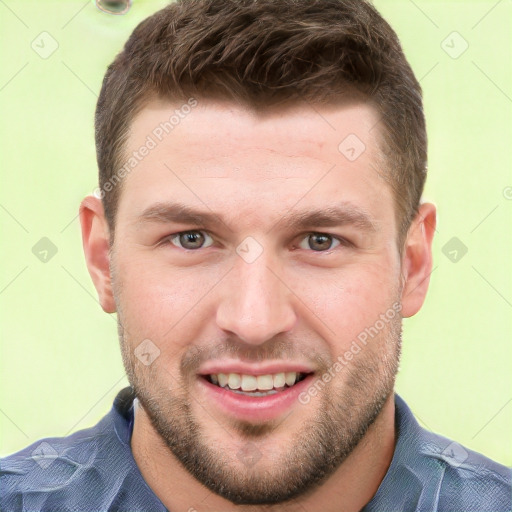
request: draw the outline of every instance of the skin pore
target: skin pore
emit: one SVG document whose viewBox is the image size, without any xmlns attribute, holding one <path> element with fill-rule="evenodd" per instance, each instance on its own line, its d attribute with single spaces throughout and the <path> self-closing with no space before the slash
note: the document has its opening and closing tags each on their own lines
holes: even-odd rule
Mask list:
<svg viewBox="0 0 512 512">
<path fill-rule="evenodd" d="M 82 201 L 80 212 L 86 261 L 105 312 L 117 312 L 123 360 L 129 380 L 137 395 L 131 450 L 144 479 L 168 509 L 206 511 L 359 511 L 375 494 L 391 462 L 395 443 L 393 389 L 400 356 L 402 318 L 414 315 L 423 305 L 432 266 L 431 247 L 436 221 L 435 205 L 422 203 L 399 256 L 393 194 L 379 173 L 377 113 L 364 102 L 348 102 L 334 106 L 297 105 L 260 115 L 233 103 L 201 100 L 124 178 L 115 224 L 115 241 L 109 253 L 109 233 L 100 199 L 90 195 Z M 303 404 L 298 399 L 272 419 L 247 419 L 222 407 L 198 374 L 212 364 L 243 364 L 256 370 L 270 365 L 300 365 L 313 373 L 312 383 L 331 371 L 334 376 Z M 168 119 L 179 105 L 154 100 L 135 117 L 126 147 L 126 155 L 140 148 L 158 125 Z M 352 342 L 398 304 L 400 308 L 341 369 L 333 372 L 334 363 L 349 350 Z M 366 147 L 357 159 L 348 159 L 339 149 L 340 142 L 354 133 Z M 213 219 L 176 219 L 176 203 L 213 215 Z M 335 223 L 318 217 L 300 225 L 295 216 L 316 210 L 339 215 Z M 147 366 L 137 356 L 137 348 L 146 339 L 157 355 Z M 256 258 L 244 258 L 244 247 Z"/>
</svg>

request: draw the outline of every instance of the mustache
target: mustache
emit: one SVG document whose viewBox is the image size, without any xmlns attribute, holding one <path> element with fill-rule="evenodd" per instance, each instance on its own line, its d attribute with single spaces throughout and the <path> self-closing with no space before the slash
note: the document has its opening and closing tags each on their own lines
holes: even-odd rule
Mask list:
<svg viewBox="0 0 512 512">
<path fill-rule="evenodd" d="M 298 361 L 311 363 L 315 370 L 327 369 L 332 362 L 330 357 L 326 357 L 310 347 L 295 341 L 286 340 L 269 340 L 259 345 L 249 345 L 241 341 L 231 338 L 216 342 L 211 342 L 205 345 L 198 345 L 190 347 L 181 359 L 180 366 L 180 371 L 183 377 L 197 373 L 198 369 L 207 361 L 228 358 L 238 359 L 250 363 L 260 363 L 264 361 L 287 361 L 291 362 Z"/>
</svg>

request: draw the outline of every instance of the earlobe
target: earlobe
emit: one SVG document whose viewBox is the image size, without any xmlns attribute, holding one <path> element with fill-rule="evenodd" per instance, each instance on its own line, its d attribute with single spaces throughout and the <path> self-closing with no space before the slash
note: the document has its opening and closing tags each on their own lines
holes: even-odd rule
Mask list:
<svg viewBox="0 0 512 512">
<path fill-rule="evenodd" d="M 104 213 L 103 207 L 100 199 L 92 195 L 85 197 L 81 203 L 79 213 L 82 232 L 82 242 L 87 266 L 97 292 L 101 306 L 105 312 L 112 313 L 116 311 L 115 303 L 112 288 L 109 261 L 109 251 L 108 228 Z"/>
<path fill-rule="evenodd" d="M 436 206 L 431 203 L 423 203 L 411 225 L 405 243 L 402 261 L 402 283 L 402 317 L 410 317 L 417 313 L 423 305 L 428 289 L 432 267 L 432 243 L 436 225 Z"/>
</svg>

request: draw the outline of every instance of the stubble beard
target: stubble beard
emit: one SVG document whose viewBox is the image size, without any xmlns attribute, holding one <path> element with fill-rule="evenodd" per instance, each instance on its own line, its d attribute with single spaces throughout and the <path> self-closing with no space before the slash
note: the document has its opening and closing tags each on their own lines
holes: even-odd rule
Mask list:
<svg viewBox="0 0 512 512">
<path fill-rule="evenodd" d="M 371 425 L 375 422 L 393 390 L 401 354 L 402 319 L 397 314 L 383 332 L 369 342 L 341 371 L 344 380 L 339 391 L 334 388 L 334 380 L 319 393 L 320 403 L 312 417 L 308 417 L 308 405 L 294 405 L 292 415 L 304 415 L 300 422 L 300 429 L 291 434 L 289 450 L 273 456 L 271 464 L 263 459 L 257 460 L 260 452 L 257 447 L 279 426 L 271 422 L 266 425 L 253 425 L 243 422 L 232 423 L 231 427 L 249 452 L 244 454 L 238 449 L 231 453 L 209 443 L 205 431 L 213 420 L 205 413 L 206 420 L 199 422 L 194 415 L 187 385 L 157 387 L 160 382 L 156 371 L 157 365 L 143 366 L 134 355 L 119 318 L 118 324 L 123 360 L 129 381 L 140 404 L 149 418 L 154 429 L 174 456 L 193 477 L 213 492 L 238 505 L 269 505 L 283 503 L 309 494 L 338 469 L 364 437 Z M 182 383 L 191 383 L 194 375 L 182 375 Z M 286 417 L 279 429 L 286 428 Z"/>
</svg>

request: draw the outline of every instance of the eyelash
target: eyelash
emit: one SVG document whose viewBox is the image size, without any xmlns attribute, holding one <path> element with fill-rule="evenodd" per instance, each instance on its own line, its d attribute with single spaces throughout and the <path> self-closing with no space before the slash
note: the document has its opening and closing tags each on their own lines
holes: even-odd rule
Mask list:
<svg viewBox="0 0 512 512">
<path fill-rule="evenodd" d="M 201 247 L 196 249 L 187 249 L 183 247 L 178 246 L 172 243 L 172 239 L 178 238 L 179 240 L 180 235 L 194 233 L 205 233 L 210 236 L 207 231 L 201 230 L 188 230 L 175 233 L 167 236 L 160 242 L 164 245 L 170 244 L 176 247 L 184 250 L 188 252 L 194 252 L 205 247 Z M 333 240 L 338 241 L 340 246 L 349 247 L 354 247 L 354 245 L 349 241 L 341 237 L 338 237 L 329 233 L 319 232 L 307 232 L 301 240 L 313 235 L 321 235 L 329 237 Z M 307 249 L 312 252 L 321 253 L 328 253 L 337 247 L 336 246 L 326 250 L 315 251 L 311 249 Z"/>
</svg>

